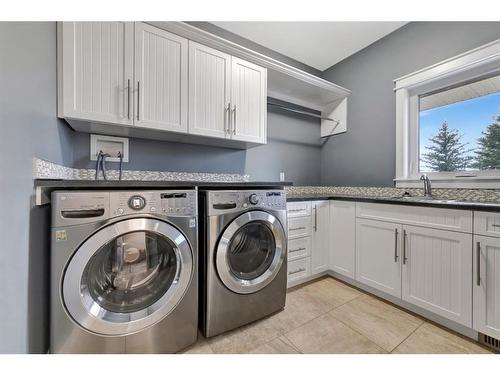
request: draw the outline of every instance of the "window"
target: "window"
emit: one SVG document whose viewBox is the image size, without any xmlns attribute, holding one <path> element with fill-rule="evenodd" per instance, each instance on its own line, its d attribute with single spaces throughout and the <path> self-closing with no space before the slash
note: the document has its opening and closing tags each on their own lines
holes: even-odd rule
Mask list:
<svg viewBox="0 0 500 375">
<path fill-rule="evenodd" d="M 500 75 L 480 80 L 419 97 L 419 172 L 454 172 L 461 171 L 494 170 L 500 169 Z"/>
<path fill-rule="evenodd" d="M 396 104 L 396 187 L 420 187 L 420 174 L 427 173 L 436 187 L 471 187 L 500 188 L 500 39 L 445 61 L 395 80 Z"/>
</svg>

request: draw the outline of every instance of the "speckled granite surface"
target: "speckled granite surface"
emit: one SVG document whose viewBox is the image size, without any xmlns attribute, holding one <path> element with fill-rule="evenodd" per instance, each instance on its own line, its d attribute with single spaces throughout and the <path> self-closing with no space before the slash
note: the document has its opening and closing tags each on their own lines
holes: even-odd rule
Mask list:
<svg viewBox="0 0 500 375">
<path fill-rule="evenodd" d="M 291 199 L 298 198 L 306 198 L 315 199 L 326 198 L 336 196 L 371 198 L 386 198 L 401 197 L 406 191 L 412 196 L 423 196 L 423 189 L 411 188 L 370 187 L 325 186 L 292 186 L 286 188 L 287 198 Z M 449 189 L 435 188 L 432 190 L 434 198 L 443 199 L 452 199 L 460 201 L 469 202 L 496 203 L 500 205 L 500 190 L 476 189 Z"/>
<path fill-rule="evenodd" d="M 212 173 L 196 173 L 182 172 L 150 171 L 127 170 L 123 169 L 122 180 L 127 181 L 186 181 L 228 183 L 241 183 L 250 181 L 250 175 Z M 80 180 L 95 180 L 95 169 L 76 169 L 63 166 L 37 158 L 33 158 L 33 179 L 40 179 Z M 106 173 L 108 180 L 119 180 L 119 171 L 114 169 L 109 169 Z M 103 179 L 101 174 L 100 179 Z"/>
</svg>

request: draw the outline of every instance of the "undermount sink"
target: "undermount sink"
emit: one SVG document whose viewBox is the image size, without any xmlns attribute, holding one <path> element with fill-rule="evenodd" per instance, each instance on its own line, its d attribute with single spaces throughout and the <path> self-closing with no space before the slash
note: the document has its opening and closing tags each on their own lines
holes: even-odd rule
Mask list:
<svg viewBox="0 0 500 375">
<path fill-rule="evenodd" d="M 457 200 L 453 199 L 443 199 L 430 197 L 420 196 L 400 196 L 396 197 L 393 197 L 393 199 L 399 199 L 404 201 L 417 202 L 440 203 L 445 204 L 457 202 Z"/>
</svg>

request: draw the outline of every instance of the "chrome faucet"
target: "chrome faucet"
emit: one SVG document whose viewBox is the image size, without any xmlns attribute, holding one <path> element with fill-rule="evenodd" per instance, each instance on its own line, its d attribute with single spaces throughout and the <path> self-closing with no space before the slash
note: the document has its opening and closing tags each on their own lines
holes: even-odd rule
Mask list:
<svg viewBox="0 0 500 375">
<path fill-rule="evenodd" d="M 422 182 L 423 180 L 424 188 L 424 196 L 431 199 L 432 195 L 431 182 L 427 175 L 425 174 L 423 174 L 420 179 Z"/>
</svg>

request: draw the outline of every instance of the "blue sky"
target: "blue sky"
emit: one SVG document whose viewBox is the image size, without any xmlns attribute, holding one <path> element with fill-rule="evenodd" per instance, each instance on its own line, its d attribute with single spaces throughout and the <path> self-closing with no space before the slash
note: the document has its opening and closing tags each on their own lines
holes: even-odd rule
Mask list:
<svg viewBox="0 0 500 375">
<path fill-rule="evenodd" d="M 493 122 L 493 117 L 500 114 L 500 92 L 448 105 L 420 112 L 420 157 L 426 152 L 425 148 L 430 143 L 429 139 L 437 133 L 439 128 L 445 120 L 447 121 L 450 128 L 458 129 L 460 134 L 462 134 L 462 142 L 469 143 L 467 147 L 472 149 L 477 147 L 477 139 L 481 136 L 481 132 L 490 124 Z"/>
</svg>

